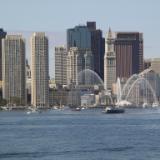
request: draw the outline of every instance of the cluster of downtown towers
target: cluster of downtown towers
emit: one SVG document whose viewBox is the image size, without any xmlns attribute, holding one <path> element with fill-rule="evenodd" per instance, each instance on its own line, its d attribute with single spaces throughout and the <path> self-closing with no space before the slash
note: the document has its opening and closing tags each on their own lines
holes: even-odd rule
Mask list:
<svg viewBox="0 0 160 160">
<path fill-rule="evenodd" d="M 76 85 L 79 72 L 83 70 L 88 69 L 95 71 L 104 81 L 104 85 L 105 89 L 112 90 L 112 84 L 116 82 L 117 77 L 123 78 L 127 78 L 136 73 L 140 73 L 143 69 L 143 34 L 138 32 L 116 32 L 112 33 L 110 28 L 106 37 L 107 39 L 103 38 L 102 31 L 96 28 L 96 22 L 87 22 L 87 25 L 80 25 L 67 30 L 67 47 L 61 46 L 55 47 L 55 82 L 57 86 L 62 86 L 66 85 L 70 86 L 70 84 Z M 2 82 L 2 92 L 3 98 L 7 100 L 9 104 L 15 96 L 19 98 L 21 106 L 26 104 L 26 74 L 25 67 L 26 69 L 25 50 L 25 41 L 22 35 L 7 35 L 1 28 L 0 33 L 0 79 Z M 42 32 L 37 32 L 32 34 L 31 41 L 31 104 L 34 106 L 49 106 L 49 62 L 48 58 L 49 52 L 48 48 L 49 44 L 47 36 Z"/>
</svg>

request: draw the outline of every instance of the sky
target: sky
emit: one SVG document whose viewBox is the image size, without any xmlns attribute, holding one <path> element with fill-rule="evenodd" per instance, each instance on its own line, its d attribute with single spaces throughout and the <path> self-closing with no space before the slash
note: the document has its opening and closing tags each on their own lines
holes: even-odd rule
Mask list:
<svg viewBox="0 0 160 160">
<path fill-rule="evenodd" d="M 142 32 L 144 37 L 144 58 L 151 58 L 160 57 L 160 8 L 160 0 L 0 0 L 0 28 L 2 28 L 10 34 L 15 33 L 22 33 L 26 39 L 27 51 L 27 57 L 30 62 L 29 38 L 33 32 L 38 31 L 42 31 L 46 32 L 47 36 L 49 37 L 50 43 L 49 49 L 50 53 L 49 58 L 50 66 L 49 64 L 50 72 L 50 76 L 54 78 L 54 47 L 57 45 L 66 45 L 66 29 L 71 28 L 77 25 L 82 24 L 86 24 L 86 21 L 96 21 L 97 27 L 103 31 L 104 37 L 110 26 L 113 31 L 135 31 Z"/>
</svg>

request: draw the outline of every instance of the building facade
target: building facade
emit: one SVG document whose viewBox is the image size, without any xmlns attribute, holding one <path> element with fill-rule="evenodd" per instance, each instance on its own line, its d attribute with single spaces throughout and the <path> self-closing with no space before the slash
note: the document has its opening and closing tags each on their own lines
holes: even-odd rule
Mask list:
<svg viewBox="0 0 160 160">
<path fill-rule="evenodd" d="M 56 85 L 62 85 L 60 86 L 67 85 L 67 52 L 65 47 L 61 46 L 59 47 L 55 47 L 55 81 Z"/>
<path fill-rule="evenodd" d="M 84 56 L 81 52 L 81 50 L 76 47 L 71 47 L 68 53 L 67 60 L 67 82 L 68 86 L 70 84 L 74 84 L 74 85 L 78 84 L 78 76 L 79 72 L 81 72 L 84 68 Z"/>
<path fill-rule="evenodd" d="M 160 58 L 155 58 L 151 60 L 151 69 L 156 72 L 156 73 L 160 75 Z"/>
<path fill-rule="evenodd" d="M 5 38 L 5 37 L 7 33 L 1 28 L 0 29 L 0 81 L 2 81 L 2 39 Z"/>
<path fill-rule="evenodd" d="M 49 72 L 48 47 L 48 39 L 43 32 L 37 32 L 39 33 L 34 33 L 31 38 L 31 78 L 32 76 L 31 85 L 31 89 L 32 91 L 31 96 L 32 94 L 31 100 L 31 104 L 36 107 L 36 106 L 43 107 L 48 107 L 49 105 Z"/>
<path fill-rule="evenodd" d="M 84 63 L 85 66 L 83 67 L 86 69 L 94 70 L 94 57 L 91 50 L 87 49 L 84 54 L 85 65 Z"/>
<path fill-rule="evenodd" d="M 84 83 L 86 77 L 85 76 L 81 76 L 81 72 L 83 75 L 83 71 L 87 70 L 93 70 L 93 57 L 92 53 L 90 49 L 80 49 L 76 47 L 71 47 L 68 53 L 67 60 L 67 84 L 70 85 L 70 84 L 77 85 L 81 83 Z M 92 78 L 91 76 L 90 78 Z"/>
<path fill-rule="evenodd" d="M 115 43 L 116 61 L 116 76 L 122 78 L 129 78 L 131 75 L 139 73 L 142 71 L 143 71 L 143 34 L 138 32 L 117 32 L 115 35 Z"/>
<path fill-rule="evenodd" d="M 111 90 L 112 88 L 113 83 L 117 82 L 116 81 L 116 54 L 114 50 L 114 38 L 113 38 L 111 30 L 109 28 L 108 34 L 106 38 L 106 50 L 104 58 L 104 86 L 105 90 Z"/>
<path fill-rule="evenodd" d="M 94 66 L 93 68 L 96 73 L 103 79 L 104 65 L 104 60 L 105 44 L 105 40 L 102 36 L 102 31 L 98 29 L 96 29 L 96 22 L 87 22 L 87 23 L 86 27 L 84 24 L 83 26 L 81 25 L 75 27 L 67 30 L 67 50 L 68 52 L 71 47 L 77 47 L 80 49 L 89 49 L 92 51 L 93 57 L 93 62 Z"/>
<path fill-rule="evenodd" d="M 93 56 L 94 60 L 93 58 L 94 64 L 94 70 L 103 80 L 104 76 L 104 61 L 105 45 L 105 40 L 102 35 L 102 31 L 100 29 L 96 29 L 96 22 L 87 22 L 87 26 L 91 34 L 91 49 Z"/>
<path fill-rule="evenodd" d="M 77 47 L 81 49 L 91 49 L 91 34 L 88 28 L 86 27 L 88 26 L 84 26 L 80 25 L 78 26 L 74 26 L 76 27 L 67 30 L 67 50 L 68 52 L 70 48 L 73 47 Z"/>
<path fill-rule="evenodd" d="M 2 40 L 2 63 L 3 69 L 2 73 L 3 81 L 3 98 L 7 100 L 9 104 L 24 105 L 25 105 L 26 101 L 25 81 L 25 41 L 22 37 L 21 35 L 7 35 L 5 39 Z"/>
</svg>

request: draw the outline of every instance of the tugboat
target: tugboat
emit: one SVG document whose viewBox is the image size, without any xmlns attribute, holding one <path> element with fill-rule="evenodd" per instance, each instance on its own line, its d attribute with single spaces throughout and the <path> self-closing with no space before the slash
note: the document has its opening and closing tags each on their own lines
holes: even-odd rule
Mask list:
<svg viewBox="0 0 160 160">
<path fill-rule="evenodd" d="M 124 113 L 125 112 L 124 108 L 115 107 L 111 106 L 113 107 L 106 107 L 104 111 L 103 112 L 103 113 L 110 114 L 115 114 Z"/>
</svg>

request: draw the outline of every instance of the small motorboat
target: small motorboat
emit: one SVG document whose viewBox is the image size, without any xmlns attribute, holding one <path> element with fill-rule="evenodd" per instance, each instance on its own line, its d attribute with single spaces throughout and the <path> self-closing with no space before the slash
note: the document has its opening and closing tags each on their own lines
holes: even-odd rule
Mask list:
<svg viewBox="0 0 160 160">
<path fill-rule="evenodd" d="M 72 111 L 81 111 L 81 108 L 79 107 L 75 107 L 77 108 L 72 108 Z"/>
<path fill-rule="evenodd" d="M 152 104 L 153 109 L 155 107 L 159 107 L 159 103 L 157 102 L 156 102 Z"/>
<path fill-rule="evenodd" d="M 106 107 L 104 111 L 102 112 L 108 114 L 113 114 L 124 113 L 125 112 L 124 108 L 114 107 Z"/>
</svg>

